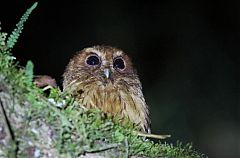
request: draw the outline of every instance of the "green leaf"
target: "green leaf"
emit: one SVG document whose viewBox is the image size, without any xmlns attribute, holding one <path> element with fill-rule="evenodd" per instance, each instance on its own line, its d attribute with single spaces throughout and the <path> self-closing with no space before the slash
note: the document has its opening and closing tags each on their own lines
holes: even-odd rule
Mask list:
<svg viewBox="0 0 240 158">
<path fill-rule="evenodd" d="M 33 72 L 34 66 L 33 62 L 29 60 L 27 63 L 25 70 L 25 74 L 29 83 L 31 83 L 33 80 Z"/>
</svg>

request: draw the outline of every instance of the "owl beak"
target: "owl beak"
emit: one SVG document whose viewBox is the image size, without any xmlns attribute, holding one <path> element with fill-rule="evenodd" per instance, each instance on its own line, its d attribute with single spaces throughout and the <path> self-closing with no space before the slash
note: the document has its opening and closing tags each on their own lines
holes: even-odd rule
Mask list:
<svg viewBox="0 0 240 158">
<path fill-rule="evenodd" d="M 107 67 L 105 70 L 104 68 L 104 74 L 107 79 L 108 79 L 110 75 L 110 71 Z"/>
</svg>

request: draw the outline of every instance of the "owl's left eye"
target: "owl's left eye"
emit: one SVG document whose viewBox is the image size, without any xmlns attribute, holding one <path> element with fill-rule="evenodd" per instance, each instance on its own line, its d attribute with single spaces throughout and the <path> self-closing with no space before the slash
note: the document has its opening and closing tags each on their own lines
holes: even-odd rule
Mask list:
<svg viewBox="0 0 240 158">
<path fill-rule="evenodd" d="M 93 65 L 91 66 L 98 65 L 100 62 L 100 60 L 98 56 L 94 55 L 90 55 L 86 60 L 86 63 L 89 65 Z"/>
<path fill-rule="evenodd" d="M 121 69 L 122 71 L 125 67 L 125 63 L 124 60 L 120 57 L 119 57 L 115 59 L 114 59 L 113 63 L 113 67 L 116 69 Z"/>
</svg>

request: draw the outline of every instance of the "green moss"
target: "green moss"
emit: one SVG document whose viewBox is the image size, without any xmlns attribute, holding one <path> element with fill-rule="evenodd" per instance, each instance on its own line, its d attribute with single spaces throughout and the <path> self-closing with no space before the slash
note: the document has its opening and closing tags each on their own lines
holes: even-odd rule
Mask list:
<svg viewBox="0 0 240 158">
<path fill-rule="evenodd" d="M 30 122 L 33 120 L 37 120 L 40 118 L 52 126 L 56 132 L 57 138 L 54 143 L 55 147 L 58 151 L 60 156 L 64 157 L 66 156 L 75 157 L 81 154 L 86 153 L 100 152 L 109 150 L 113 150 L 122 153 L 122 156 L 114 155 L 121 157 L 125 156 L 126 157 L 133 155 L 151 157 L 169 157 L 188 158 L 192 157 L 201 158 L 205 156 L 194 151 L 191 145 L 183 145 L 179 143 L 175 146 L 165 143 L 156 143 L 138 136 L 134 132 L 134 127 L 130 124 L 120 125 L 117 120 L 107 116 L 98 109 L 92 110 L 87 110 L 75 102 L 73 98 L 63 93 L 58 89 L 51 88 L 50 94 L 49 96 L 45 96 L 42 89 L 37 88 L 32 82 L 33 76 L 33 63 L 29 61 L 25 68 L 19 67 L 11 53 L 11 50 L 16 42 L 23 28 L 23 25 L 34 8 L 36 7 L 37 3 L 35 3 L 23 16 L 17 26 L 17 27 L 8 38 L 6 33 L 0 31 L 0 75 L 11 86 L 11 90 L 14 95 L 20 96 L 23 101 L 28 100 L 31 104 L 31 105 L 26 114 L 26 121 Z M 34 133 L 30 134 L 30 136 L 35 137 Z"/>
</svg>

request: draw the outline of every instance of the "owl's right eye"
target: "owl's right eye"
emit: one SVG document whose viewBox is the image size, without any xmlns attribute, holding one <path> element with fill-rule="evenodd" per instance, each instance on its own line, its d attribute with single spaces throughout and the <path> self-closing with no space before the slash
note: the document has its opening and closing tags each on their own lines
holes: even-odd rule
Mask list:
<svg viewBox="0 0 240 158">
<path fill-rule="evenodd" d="M 99 57 L 95 55 L 89 55 L 91 56 L 87 57 L 86 62 L 87 64 L 92 66 L 99 65 L 100 61 Z"/>
</svg>

